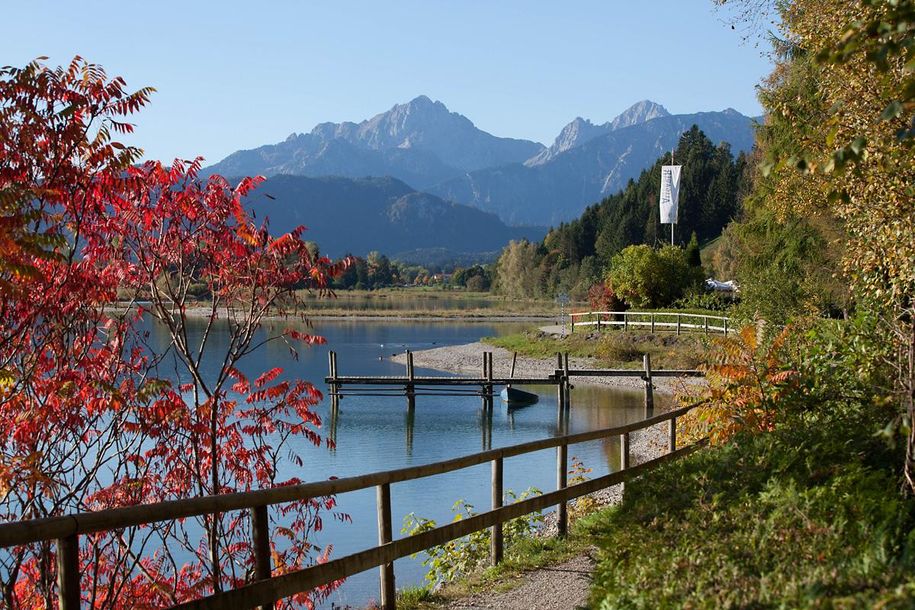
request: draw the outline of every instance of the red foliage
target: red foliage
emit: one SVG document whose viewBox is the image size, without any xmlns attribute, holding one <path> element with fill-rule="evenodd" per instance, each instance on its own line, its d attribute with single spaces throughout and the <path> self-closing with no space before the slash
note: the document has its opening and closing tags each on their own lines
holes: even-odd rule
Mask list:
<svg viewBox="0 0 915 610">
<path fill-rule="evenodd" d="M 307 381 L 286 378 L 278 367 L 262 373 L 251 383 L 237 368 L 240 361 L 270 341 L 317 343 L 322 340 L 294 329 L 272 337 L 260 322 L 278 309 L 304 320 L 297 290 L 326 292 L 330 280 L 348 264 L 310 256 L 300 229 L 277 238 L 251 221 L 241 202 L 263 179 L 247 178 L 234 187 L 218 176 L 198 179 L 199 161 L 135 165 L 141 151 L 112 141 L 110 133 L 129 133 L 133 127 L 123 119 L 146 104 L 151 89 L 127 93 L 122 78 L 108 79 L 102 69 L 77 58 L 66 68 L 50 69 L 37 61 L 22 69 L 0 68 L 0 507 L 4 520 L 42 517 L 176 498 L 290 484 L 278 476 L 280 456 L 287 457 L 289 440 L 300 437 L 319 445 L 318 418 L 311 409 L 322 397 Z M 161 607 L 248 582 L 253 567 L 247 514 L 200 519 L 200 529 L 172 522 L 82 538 L 83 602 L 96 608 Z M 0 604 L 10 608 L 51 607 L 56 594 L 54 558 L 49 544 L 12 549 L 1 557 Z M 273 557 L 278 573 L 327 558 L 328 548 L 316 556 L 308 535 L 321 528 L 320 511 L 334 509 L 332 497 L 284 505 L 274 516 L 276 533 L 287 540 Z M 193 343 L 188 339 L 189 287 L 203 282 L 213 299 L 206 309 L 204 337 Z M 217 323 L 228 327 L 229 339 L 215 375 L 201 369 L 203 354 L 214 349 L 206 338 Z M 165 328 L 172 342 L 153 350 L 140 324 L 143 311 L 130 306 L 142 299 L 150 303 L 145 313 Z M 177 383 L 168 382 L 158 370 L 168 364 L 168 376 L 179 370 Z M 310 605 L 307 595 L 295 602 Z"/>
<path fill-rule="evenodd" d="M 588 299 L 591 311 L 623 311 L 623 305 L 621 301 L 617 296 L 608 282 L 601 282 L 593 284 L 589 289 L 588 294 Z"/>
</svg>

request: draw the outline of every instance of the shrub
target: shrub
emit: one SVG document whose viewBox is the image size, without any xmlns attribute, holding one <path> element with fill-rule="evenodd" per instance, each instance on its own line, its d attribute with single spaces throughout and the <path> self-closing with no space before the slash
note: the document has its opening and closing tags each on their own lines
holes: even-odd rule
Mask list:
<svg viewBox="0 0 915 610">
<path fill-rule="evenodd" d="M 423 565 L 429 568 L 426 578 L 433 587 L 468 575 L 485 565 L 489 558 L 490 542 L 490 529 L 486 528 L 472 533 L 467 536 L 428 549 Z M 514 547 L 524 540 L 532 537 L 544 520 L 544 516 L 539 511 L 507 521 L 503 526 L 503 537 L 506 556 L 511 557 Z M 405 516 L 401 532 L 406 535 L 414 535 L 434 529 L 437 525 L 436 521 L 418 516 L 413 512 Z M 453 522 L 475 516 L 474 506 L 461 499 L 452 506 L 454 514 Z M 511 504 L 543 493 L 538 489 L 531 487 L 519 495 L 508 489 L 506 495 Z"/>
<path fill-rule="evenodd" d="M 688 438 L 707 436 L 712 444 L 720 444 L 742 431 L 770 431 L 774 429 L 781 402 L 787 394 L 797 387 L 798 372 L 792 368 L 785 354 L 785 345 L 792 331 L 791 327 L 784 328 L 768 346 L 762 339 L 760 329 L 754 326 L 746 326 L 735 336 L 717 338 L 718 350 L 717 361 L 706 369 L 708 385 L 698 396 L 705 402 L 682 420 Z"/>
<path fill-rule="evenodd" d="M 596 354 L 599 359 L 610 362 L 623 362 L 640 361 L 646 352 L 645 347 L 641 341 L 632 335 L 618 332 L 613 332 L 603 336 L 596 350 Z"/>
<path fill-rule="evenodd" d="M 684 294 L 687 290 L 700 284 L 702 280 L 702 270 L 690 265 L 685 251 L 675 246 L 665 246 L 658 250 L 645 245 L 628 246 L 611 259 L 610 269 L 606 279 L 613 287 L 617 295 L 631 306 L 638 307 L 665 307 L 670 305 Z"/>
<path fill-rule="evenodd" d="M 726 293 L 715 291 L 710 291 L 703 289 L 693 291 L 689 292 L 674 303 L 674 306 L 679 309 L 696 310 L 721 311 L 727 311 L 735 304 L 735 297 Z"/>
<path fill-rule="evenodd" d="M 623 310 L 622 303 L 609 283 L 605 281 L 591 284 L 587 294 L 589 305 L 592 311 L 619 311 Z"/>
</svg>

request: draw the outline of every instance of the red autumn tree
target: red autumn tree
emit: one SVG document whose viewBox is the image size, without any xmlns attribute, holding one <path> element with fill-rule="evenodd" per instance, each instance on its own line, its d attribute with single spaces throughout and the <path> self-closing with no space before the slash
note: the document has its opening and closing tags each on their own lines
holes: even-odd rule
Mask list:
<svg viewBox="0 0 915 610">
<path fill-rule="evenodd" d="M 304 290 L 327 291 L 328 282 L 345 265 L 309 255 L 300 229 L 279 238 L 254 225 L 241 204 L 260 180 L 248 178 L 233 188 L 222 178 L 198 179 L 199 162 L 134 165 L 141 151 L 112 141 L 111 133 L 129 133 L 133 127 L 123 119 L 146 104 L 151 89 L 128 93 L 122 78 L 108 79 L 102 69 L 77 58 L 66 68 L 50 69 L 37 60 L 25 68 L 0 69 L 0 497 L 4 520 L 44 517 L 153 501 L 296 483 L 281 476 L 280 460 L 287 457 L 289 440 L 301 436 L 318 445 L 318 418 L 310 409 L 322 396 L 309 382 L 284 377 L 275 367 L 250 380 L 240 373 L 238 363 L 267 342 L 314 343 L 322 340 L 301 331 L 301 324 L 271 336 L 261 322 L 277 312 L 304 320 L 299 294 Z M 193 524 L 168 523 L 84 538 L 80 553 L 84 603 L 101 608 L 169 605 L 250 581 L 253 566 L 245 515 L 226 515 Z M 7 608 L 51 607 L 56 594 L 54 556 L 48 544 L 8 550 L 2 557 L 1 591 Z M 333 499 L 289 504 L 271 518 L 289 539 L 275 549 L 274 561 L 281 570 L 319 560 L 308 543 L 308 533 L 321 528 L 320 510 L 333 508 Z M 203 286 L 211 298 L 203 314 L 203 330 L 195 338 L 189 327 L 191 285 Z M 151 347 L 142 324 L 159 324 L 171 341 Z M 218 330 L 230 338 L 215 355 L 210 335 Z M 222 364 L 203 371 L 204 355 Z M 140 298 L 150 303 L 145 313 L 133 307 Z M 310 605 L 308 595 L 292 601 Z"/>
</svg>

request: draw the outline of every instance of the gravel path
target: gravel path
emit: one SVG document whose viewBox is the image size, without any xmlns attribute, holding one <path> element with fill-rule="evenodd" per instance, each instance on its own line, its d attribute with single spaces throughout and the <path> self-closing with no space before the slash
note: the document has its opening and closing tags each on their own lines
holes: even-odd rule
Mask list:
<svg viewBox="0 0 915 610">
<path fill-rule="evenodd" d="M 511 590 L 495 594 L 477 594 L 452 602 L 447 608 L 455 610 L 479 610 L 488 609 L 515 610 L 573 610 L 586 607 L 594 561 L 587 553 L 563 563 L 529 572 L 523 576 L 523 582 Z"/>
</svg>

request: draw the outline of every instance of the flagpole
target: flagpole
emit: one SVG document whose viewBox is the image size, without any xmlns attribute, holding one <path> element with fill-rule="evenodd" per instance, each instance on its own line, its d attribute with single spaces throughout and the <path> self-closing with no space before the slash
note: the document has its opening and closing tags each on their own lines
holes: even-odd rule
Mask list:
<svg viewBox="0 0 915 610">
<path fill-rule="evenodd" d="M 674 225 L 677 223 L 671 223 L 671 246 L 674 246 Z M 672 149 L 671 154 L 671 166 L 675 165 L 674 160 L 674 149 Z"/>
</svg>

